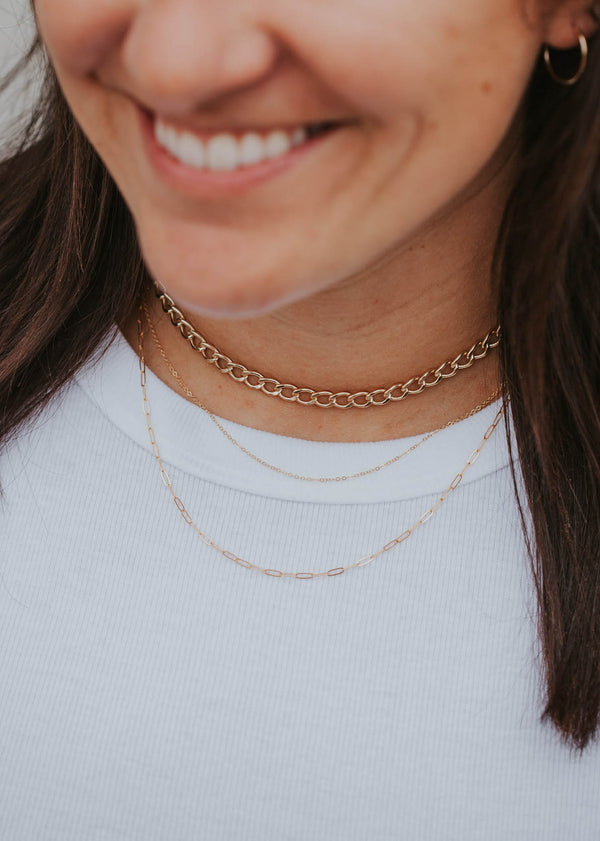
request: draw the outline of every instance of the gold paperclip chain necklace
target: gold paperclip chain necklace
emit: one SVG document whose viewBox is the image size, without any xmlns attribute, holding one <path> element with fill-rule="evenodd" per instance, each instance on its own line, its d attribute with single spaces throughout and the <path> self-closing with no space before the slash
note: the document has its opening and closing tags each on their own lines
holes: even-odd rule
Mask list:
<svg viewBox="0 0 600 841">
<path fill-rule="evenodd" d="M 282 578 L 293 578 L 303 580 L 337 576 L 354 569 L 368 566 L 385 553 L 404 543 L 417 529 L 429 520 L 461 483 L 466 472 L 478 459 L 486 443 L 490 439 L 504 414 L 505 404 L 499 410 L 479 445 L 471 454 L 461 471 L 457 473 L 448 487 L 431 507 L 411 526 L 376 552 L 361 558 L 349 566 L 341 566 L 320 572 L 286 572 L 271 568 L 265 568 L 250 562 L 223 548 L 195 524 L 185 505 L 174 489 L 170 478 L 163 464 L 155 433 L 152 426 L 150 406 L 147 394 L 146 370 L 143 343 L 144 333 L 142 318 L 143 309 L 140 304 L 138 319 L 138 343 L 140 378 L 142 394 L 142 402 L 152 453 L 158 464 L 162 481 L 169 491 L 178 510 L 185 522 L 192 528 L 206 545 L 214 549 L 227 559 L 246 569 L 256 571 L 271 577 Z"/>
<path fill-rule="evenodd" d="M 181 390 L 189 400 L 205 412 L 213 423 L 225 437 L 243 453 L 248 457 L 268 469 L 292 479 L 315 483 L 324 483 L 341 482 L 364 477 L 373 474 L 397 463 L 410 454 L 417 450 L 420 446 L 443 430 L 476 414 L 498 399 L 500 392 L 496 391 L 493 395 L 464 415 L 448 422 L 443 426 L 427 433 L 414 444 L 392 458 L 371 468 L 353 474 L 330 477 L 322 477 L 308 476 L 291 472 L 276 466 L 258 456 L 240 443 L 221 423 L 214 413 L 199 400 L 185 382 L 168 357 L 164 348 L 158 336 L 145 300 L 143 300 L 143 310 L 152 335 L 153 340 L 166 366 Z"/>
<path fill-rule="evenodd" d="M 470 368 L 476 361 L 484 359 L 501 342 L 501 327 L 497 326 L 488 332 L 486 336 L 455 357 L 428 371 L 407 381 L 371 391 L 343 392 L 318 391 L 285 383 L 250 370 L 240 363 L 234 362 L 205 339 L 185 317 L 165 291 L 154 283 L 155 292 L 172 323 L 195 351 L 222 373 L 227 374 L 236 381 L 265 394 L 302 405 L 326 408 L 333 406 L 342 409 L 354 407 L 363 409 L 373 406 L 383 406 L 421 393 L 427 388 L 434 387 L 444 380 L 453 377 L 460 371 Z"/>
</svg>

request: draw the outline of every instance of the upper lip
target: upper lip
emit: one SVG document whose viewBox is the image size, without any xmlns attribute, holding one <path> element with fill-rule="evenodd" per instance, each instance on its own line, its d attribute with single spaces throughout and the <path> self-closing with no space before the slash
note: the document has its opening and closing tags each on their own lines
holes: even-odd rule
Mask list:
<svg viewBox="0 0 600 841">
<path fill-rule="evenodd" d="M 285 119 L 260 122 L 242 122 L 233 118 L 226 121 L 221 118 L 217 120 L 184 120 L 152 112 L 147 109 L 143 109 L 152 120 L 158 119 L 182 131 L 202 133 L 231 132 L 264 132 L 273 129 L 284 129 L 292 130 L 302 127 L 319 124 L 349 124 L 356 121 L 349 118 L 337 118 L 327 117 L 289 120 Z"/>
</svg>

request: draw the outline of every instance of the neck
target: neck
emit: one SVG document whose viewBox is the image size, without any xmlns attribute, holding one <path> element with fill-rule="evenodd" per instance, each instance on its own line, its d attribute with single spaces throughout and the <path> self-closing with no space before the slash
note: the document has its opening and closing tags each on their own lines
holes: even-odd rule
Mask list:
<svg viewBox="0 0 600 841">
<path fill-rule="evenodd" d="M 496 306 L 490 278 L 493 249 L 505 196 L 504 183 L 497 176 L 380 259 L 377 264 L 329 289 L 264 316 L 243 320 L 211 319 L 185 310 L 185 315 L 203 336 L 235 361 L 278 381 L 322 391 L 369 391 L 405 381 L 456 357 L 496 325 Z M 297 405 L 254 391 L 219 372 L 191 349 L 165 315 L 155 294 L 145 296 L 159 337 L 170 360 L 197 397 L 217 415 L 242 424 L 285 435 L 316 440 L 364 441 L 408 436 L 431 430 L 471 411 L 499 390 L 498 351 L 453 377 L 404 400 L 381 407 L 340 409 Z M 173 389 L 178 387 L 146 330 L 145 353 L 148 366 Z M 130 342 L 137 349 L 135 317 L 124 331 Z"/>
</svg>

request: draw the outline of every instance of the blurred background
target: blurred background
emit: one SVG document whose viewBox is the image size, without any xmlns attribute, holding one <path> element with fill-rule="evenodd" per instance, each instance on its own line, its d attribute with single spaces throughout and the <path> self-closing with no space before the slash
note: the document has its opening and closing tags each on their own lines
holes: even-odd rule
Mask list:
<svg viewBox="0 0 600 841">
<path fill-rule="evenodd" d="M 4 75 L 10 68 L 27 50 L 34 32 L 33 17 L 29 0 L 0 0 L 0 78 Z M 19 115 L 26 112 L 31 98 L 35 93 L 35 68 L 28 79 L 24 79 L 14 85 L 4 94 L 0 96 L 0 145 L 5 140 L 8 128 Z"/>
</svg>

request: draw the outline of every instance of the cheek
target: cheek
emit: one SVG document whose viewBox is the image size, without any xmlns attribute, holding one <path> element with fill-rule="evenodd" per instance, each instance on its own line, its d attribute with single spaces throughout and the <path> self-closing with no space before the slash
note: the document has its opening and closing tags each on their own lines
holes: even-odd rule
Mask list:
<svg viewBox="0 0 600 841">
<path fill-rule="evenodd" d="M 360 52 L 361 61 L 350 63 L 345 59 L 345 80 L 364 113 L 371 109 L 386 141 L 380 145 L 382 170 L 418 191 L 425 186 L 432 202 L 445 200 L 450 197 L 442 194 L 464 187 L 495 152 L 512 121 L 530 77 L 540 46 L 539 33 L 523 15 L 520 0 L 466 0 L 451 4 L 430 0 L 426 7 L 414 4 L 396 4 L 395 19 L 385 20 L 387 35 L 365 41 Z M 407 115 L 416 115 L 420 133 L 407 160 L 395 154 L 405 132 Z M 401 21 L 397 11 L 400 5 L 406 9 Z M 419 203 L 425 204 L 426 195 L 421 195 Z M 382 2 L 388 12 L 392 4 Z"/>
<path fill-rule="evenodd" d="M 39 32 L 54 64 L 69 74 L 84 76 L 95 70 L 99 62 L 124 36 L 132 15 L 131 0 L 45 0 L 35 0 L 35 6 Z"/>
<path fill-rule="evenodd" d="M 501 87 L 522 89 L 531 67 L 531 55 L 537 50 L 538 36 L 524 14 L 523 4 L 532 0 L 419 0 L 353 0 L 350 11 L 346 0 L 305 0 L 301 3 L 279 0 L 274 11 L 276 28 L 283 32 L 287 24 L 286 38 L 291 47 L 320 78 L 341 95 L 360 113 L 382 123 L 391 123 L 405 103 L 409 111 L 426 110 L 447 104 L 449 95 L 454 100 L 466 99 L 485 82 L 502 82 Z"/>
</svg>

